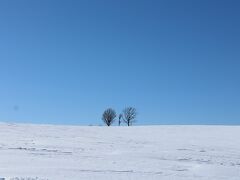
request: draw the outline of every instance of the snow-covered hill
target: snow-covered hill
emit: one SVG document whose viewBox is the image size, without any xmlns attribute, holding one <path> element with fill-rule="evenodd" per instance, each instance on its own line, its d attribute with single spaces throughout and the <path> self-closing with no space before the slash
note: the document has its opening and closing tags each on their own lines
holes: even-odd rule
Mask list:
<svg viewBox="0 0 240 180">
<path fill-rule="evenodd" d="M 240 127 L 235 126 L 152 126 L 118 127 L 93 127 L 70 126 L 36 125 L 10 124 L 0 123 L 0 179 L 3 178 L 15 180 L 22 178 L 32 180 L 86 180 L 173 180 L 220 180 L 224 179 L 229 180 L 240 180 Z"/>
</svg>

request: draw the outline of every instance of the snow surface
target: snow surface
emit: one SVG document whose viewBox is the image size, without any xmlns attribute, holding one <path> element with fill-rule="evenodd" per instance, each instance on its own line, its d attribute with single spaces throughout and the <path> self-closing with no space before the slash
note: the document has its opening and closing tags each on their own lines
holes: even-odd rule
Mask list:
<svg viewBox="0 0 240 180">
<path fill-rule="evenodd" d="M 0 123 L 0 178 L 15 180 L 94 180 L 159 180 L 220 180 L 224 179 L 231 180 L 240 180 L 240 126 L 146 126 L 124 127 L 95 127 L 40 125 L 12 124 Z"/>
</svg>

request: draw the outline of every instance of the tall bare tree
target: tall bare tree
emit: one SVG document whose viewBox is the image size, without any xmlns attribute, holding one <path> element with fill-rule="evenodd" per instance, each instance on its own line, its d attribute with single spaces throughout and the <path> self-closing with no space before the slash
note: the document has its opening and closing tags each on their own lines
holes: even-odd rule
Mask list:
<svg viewBox="0 0 240 180">
<path fill-rule="evenodd" d="M 123 112 L 123 119 L 125 123 L 127 123 L 128 126 L 132 125 L 132 124 L 135 120 L 137 113 L 135 108 L 131 107 L 128 107 L 124 109 Z"/>
<path fill-rule="evenodd" d="M 103 112 L 102 119 L 104 123 L 108 126 L 109 126 L 114 122 L 116 115 L 115 109 L 114 111 L 112 108 L 109 108 L 107 109 Z"/>
</svg>

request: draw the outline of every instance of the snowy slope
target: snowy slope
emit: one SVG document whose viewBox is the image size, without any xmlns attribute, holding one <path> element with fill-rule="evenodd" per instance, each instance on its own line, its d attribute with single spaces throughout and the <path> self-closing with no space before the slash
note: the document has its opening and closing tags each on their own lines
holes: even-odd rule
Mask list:
<svg viewBox="0 0 240 180">
<path fill-rule="evenodd" d="M 108 180 L 188 180 L 192 179 L 201 180 L 240 180 L 240 127 L 235 126 L 154 126 L 122 127 L 92 127 L 70 126 L 38 125 L 8 124 L 0 123 L 0 178 L 12 179 L 16 180 L 22 177 L 29 180 L 43 179 L 54 180 Z"/>
</svg>

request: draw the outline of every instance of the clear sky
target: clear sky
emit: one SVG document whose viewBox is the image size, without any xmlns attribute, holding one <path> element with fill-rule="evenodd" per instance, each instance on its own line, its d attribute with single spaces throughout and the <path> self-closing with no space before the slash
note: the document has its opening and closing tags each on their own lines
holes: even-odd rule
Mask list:
<svg viewBox="0 0 240 180">
<path fill-rule="evenodd" d="M 240 0 L 121 0 L 117 1 L 109 0 L 10 0 L 1 0 L 0 6 L 0 121 L 65 124 L 102 124 L 101 115 L 105 108 L 111 107 L 120 113 L 125 106 L 137 107 L 138 112 L 138 124 L 240 124 Z"/>
</svg>

